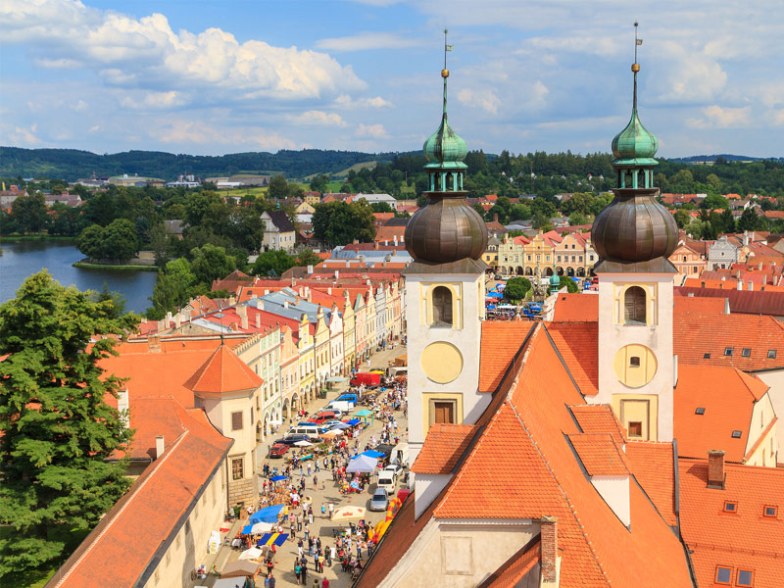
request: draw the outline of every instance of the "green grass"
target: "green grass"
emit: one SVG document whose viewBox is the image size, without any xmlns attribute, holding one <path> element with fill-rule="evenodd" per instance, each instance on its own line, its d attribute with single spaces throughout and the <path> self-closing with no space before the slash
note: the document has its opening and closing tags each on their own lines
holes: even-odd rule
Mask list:
<svg viewBox="0 0 784 588">
<path fill-rule="evenodd" d="M 26 235 L 12 234 L 13 235 L 0 236 L 0 242 L 5 242 L 36 241 L 46 241 L 72 243 L 76 241 L 76 237 L 58 236 L 53 236 L 45 234 Z"/>
<path fill-rule="evenodd" d="M 80 261 L 72 264 L 73 266 L 81 269 L 96 270 L 129 271 L 144 271 L 157 272 L 159 268 L 154 265 L 113 264 L 97 263 L 92 262 Z"/>
</svg>

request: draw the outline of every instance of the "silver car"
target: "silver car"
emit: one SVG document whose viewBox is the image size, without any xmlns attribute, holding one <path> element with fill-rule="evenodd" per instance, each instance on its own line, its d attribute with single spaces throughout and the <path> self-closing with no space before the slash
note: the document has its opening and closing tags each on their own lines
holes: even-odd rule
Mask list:
<svg viewBox="0 0 784 588">
<path fill-rule="evenodd" d="M 385 511 L 388 506 L 388 493 L 386 489 L 382 488 L 377 488 L 374 493 L 370 501 L 369 508 L 370 511 Z"/>
</svg>

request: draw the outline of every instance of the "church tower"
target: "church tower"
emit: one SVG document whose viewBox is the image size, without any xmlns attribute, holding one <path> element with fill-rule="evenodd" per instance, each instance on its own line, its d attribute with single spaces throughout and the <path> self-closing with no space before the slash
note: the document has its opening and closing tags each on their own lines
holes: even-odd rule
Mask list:
<svg viewBox="0 0 784 588">
<path fill-rule="evenodd" d="M 489 395 L 478 394 L 481 323 L 484 318 L 484 278 L 486 267 L 481 258 L 488 240 L 486 227 L 480 215 L 467 204 L 464 187 L 466 144 L 448 125 L 446 52 L 450 50 L 445 32 L 442 123 L 423 146 L 429 185 L 426 205 L 411 218 L 405 230 L 405 245 L 414 260 L 405 271 L 405 291 L 408 343 L 408 406 L 410 463 L 414 462 L 430 426 L 435 423 L 474 423 L 489 402 Z"/>
<path fill-rule="evenodd" d="M 660 191 L 653 186 L 653 172 L 658 163 L 654 158 L 658 141 L 640 122 L 637 107 L 637 75 L 640 69 L 637 59 L 637 48 L 643 41 L 637 37 L 637 23 L 635 23 L 635 59 L 631 69 L 634 77 L 633 104 L 630 122 L 612 141 L 613 163 L 617 178 L 614 201 L 597 216 L 592 228 L 592 240 L 600 259 L 594 269 L 599 278 L 599 393 L 588 402 L 610 404 L 632 439 L 671 441 L 673 436 L 673 393 L 675 374 L 673 351 L 673 275 L 677 271 L 668 258 L 677 245 L 678 231 L 672 215 L 655 200 Z"/>
</svg>

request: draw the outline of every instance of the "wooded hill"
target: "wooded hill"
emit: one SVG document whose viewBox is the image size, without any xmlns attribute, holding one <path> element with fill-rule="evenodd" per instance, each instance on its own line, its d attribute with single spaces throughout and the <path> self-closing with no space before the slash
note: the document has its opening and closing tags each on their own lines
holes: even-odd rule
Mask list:
<svg viewBox="0 0 784 588">
<path fill-rule="evenodd" d="M 0 147 L 0 177 L 12 178 L 60 179 L 72 182 L 78 179 L 92 176 L 107 177 L 125 174 L 159 178 L 169 181 L 185 174 L 192 174 L 201 178 L 239 174 L 281 174 L 288 178 L 302 178 L 317 173 L 334 174 L 360 163 L 379 161 L 391 161 L 396 154 L 391 153 L 373 154 L 344 151 L 331 151 L 312 149 L 297 151 L 283 150 L 276 153 L 254 152 L 231 154 L 220 156 L 199 156 L 150 151 L 132 151 L 120 153 L 99 155 L 91 152 L 71 149 L 27 149 L 12 147 Z"/>
</svg>

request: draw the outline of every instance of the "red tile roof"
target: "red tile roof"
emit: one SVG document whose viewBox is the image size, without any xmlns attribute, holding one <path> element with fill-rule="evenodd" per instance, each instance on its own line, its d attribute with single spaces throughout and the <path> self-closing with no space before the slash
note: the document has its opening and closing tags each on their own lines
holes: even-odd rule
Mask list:
<svg viewBox="0 0 784 588">
<path fill-rule="evenodd" d="M 756 371 L 784 367 L 784 324 L 770 316 L 743 314 L 721 314 L 697 312 L 677 312 L 674 323 L 674 350 L 681 363 L 720 365 L 736 367 L 745 371 Z M 676 303 L 676 312 L 681 310 L 681 303 Z M 775 357 L 768 357 L 773 350 Z M 731 349 L 731 355 L 727 354 L 727 349 Z"/>
<path fill-rule="evenodd" d="M 532 326 L 531 323 L 526 323 L 519 321 L 484 321 L 482 325 L 482 342 L 480 350 L 479 392 L 494 392 L 501 382 L 505 373 L 509 369 L 516 354 L 520 349 Z"/>
<path fill-rule="evenodd" d="M 598 322 L 568 323 L 554 323 L 546 323 L 546 329 L 583 395 L 591 396 L 598 393 Z"/>
<path fill-rule="evenodd" d="M 726 461 L 741 462 L 746 458 L 746 449 L 749 439 L 751 420 L 754 403 L 766 393 L 768 386 L 757 378 L 732 367 L 683 365 L 679 367 L 677 387 L 674 392 L 674 435 L 678 439 L 679 456 L 698 458 L 704 455 L 711 449 L 724 449 Z M 741 438 L 732 438 L 732 432 L 741 431 Z M 696 414 L 696 408 L 704 408 L 704 414 Z"/>
<path fill-rule="evenodd" d="M 704 297 L 720 297 L 729 299 L 732 313 L 755 314 L 765 314 L 784 318 L 784 292 L 766 291 L 741 291 L 730 289 L 719 289 L 695 287 L 675 287 L 675 294 L 685 296 L 689 294 Z"/>
<path fill-rule="evenodd" d="M 654 442 L 630 441 L 625 446 L 627 462 L 631 466 L 631 471 L 662 517 L 671 526 L 676 526 L 678 522 L 675 510 L 675 487 L 674 483 L 675 475 L 675 459 L 672 443 Z"/>
<path fill-rule="evenodd" d="M 180 421 L 183 431 L 177 438 L 165 439 L 166 449 L 163 457 L 154 461 L 134 483 L 130 490 L 107 514 L 50 581 L 50 586 L 58 588 L 82 588 L 96 586 L 122 586 L 145 585 L 154 568 L 179 529 L 183 518 L 189 514 L 206 488 L 206 484 L 221 466 L 232 443 L 211 426 L 201 410 L 187 411 L 174 401 L 157 399 L 156 412 L 170 412 Z"/>
<path fill-rule="evenodd" d="M 263 380 L 257 375 L 232 351 L 226 345 L 221 345 L 193 375 L 184 385 L 195 393 L 217 395 L 255 390 L 263 384 Z"/>
<path fill-rule="evenodd" d="M 575 322 L 598 321 L 598 295 L 594 294 L 586 294 L 576 293 L 572 294 L 560 293 L 557 296 L 554 311 L 553 322 Z"/>
<path fill-rule="evenodd" d="M 599 433 L 578 433 L 567 436 L 579 457 L 589 476 L 628 476 L 630 468 L 627 463 L 625 455 L 620 446 L 611 434 Z"/>
<path fill-rule="evenodd" d="M 725 464 L 725 490 L 707 488 L 707 462 L 702 460 L 681 460 L 679 464 L 681 501 L 681 533 L 690 550 L 698 586 L 714 586 L 716 567 L 720 565 L 733 568 L 733 583 L 738 569 L 753 570 L 755 588 L 780 588 L 784 583 L 784 493 L 784 469 L 745 466 L 732 464 Z M 763 510 L 765 506 L 776 506 L 778 510 L 776 517 L 764 517 Z M 724 512 L 725 501 L 737 502 L 736 512 Z"/>
<path fill-rule="evenodd" d="M 519 550 L 485 580 L 480 584 L 478 588 L 514 588 L 526 585 L 520 582 L 539 565 L 541 552 L 540 537 L 536 536 L 534 539 L 525 545 Z M 535 576 L 537 585 L 538 585 L 538 572 Z"/>
<path fill-rule="evenodd" d="M 444 474 L 451 473 L 457 464 L 459 459 L 465 451 L 475 432 L 475 426 L 471 425 L 445 424 L 434 424 L 429 429 L 424 445 L 411 469 L 416 474 Z"/>
</svg>

